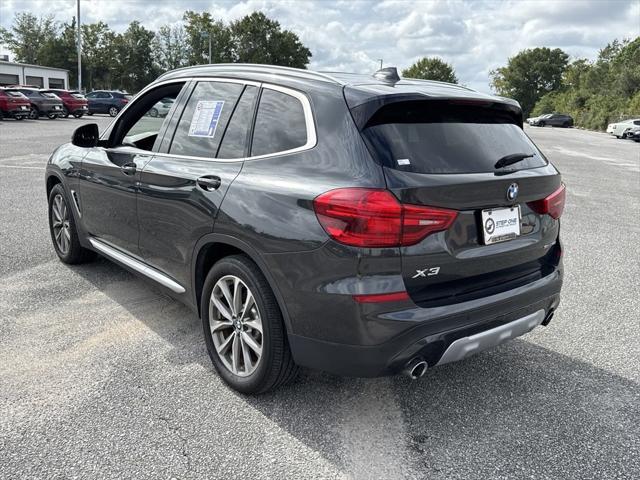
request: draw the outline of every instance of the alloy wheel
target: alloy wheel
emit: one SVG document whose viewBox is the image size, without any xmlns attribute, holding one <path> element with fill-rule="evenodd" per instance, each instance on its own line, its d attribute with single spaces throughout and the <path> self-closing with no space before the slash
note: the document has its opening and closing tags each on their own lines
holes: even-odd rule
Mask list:
<svg viewBox="0 0 640 480">
<path fill-rule="evenodd" d="M 68 209 L 64 200 L 61 194 L 57 194 L 53 199 L 52 210 L 52 216 L 51 220 L 56 244 L 60 252 L 64 255 L 68 253 L 71 241 L 71 229 Z"/>
<path fill-rule="evenodd" d="M 262 357 L 263 347 L 263 330 L 261 316 L 254 296 L 246 284 L 239 278 L 233 275 L 226 275 L 219 279 L 214 286 L 211 295 L 209 305 L 209 314 L 210 330 L 214 345 L 219 358 L 226 368 L 235 375 L 243 377 L 251 375 L 257 368 Z"/>
<path fill-rule="evenodd" d="M 115 107 L 111 107 L 109 110 L 109 112 L 110 116 L 115 117 L 118 113 L 118 109 Z"/>
</svg>

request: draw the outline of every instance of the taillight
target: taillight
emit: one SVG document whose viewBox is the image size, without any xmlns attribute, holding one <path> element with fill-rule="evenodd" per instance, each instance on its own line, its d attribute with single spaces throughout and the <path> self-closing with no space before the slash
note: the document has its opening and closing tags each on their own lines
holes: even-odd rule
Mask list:
<svg viewBox="0 0 640 480">
<path fill-rule="evenodd" d="M 124 104 L 128 103 L 128 99 L 124 98 L 121 98 L 120 100 L 122 104 Z"/>
<path fill-rule="evenodd" d="M 405 246 L 414 245 L 432 233 L 448 229 L 457 216 L 457 211 L 422 206 L 401 204 L 389 190 L 361 188 L 344 188 L 330 191 L 320 195 L 313 202 L 315 213 L 321 225 L 331 238 L 346 245 L 375 248 Z"/>
<path fill-rule="evenodd" d="M 406 291 L 400 291 L 402 292 L 397 292 L 378 294 L 367 294 L 353 295 L 353 299 L 358 303 L 376 303 L 393 302 L 409 300 L 410 297 Z"/>
<path fill-rule="evenodd" d="M 565 206 L 566 192 L 565 185 L 561 184 L 559 188 L 551 194 L 543 199 L 528 203 L 528 206 L 534 211 L 539 214 L 549 214 L 552 218 L 557 219 L 562 215 Z"/>
</svg>

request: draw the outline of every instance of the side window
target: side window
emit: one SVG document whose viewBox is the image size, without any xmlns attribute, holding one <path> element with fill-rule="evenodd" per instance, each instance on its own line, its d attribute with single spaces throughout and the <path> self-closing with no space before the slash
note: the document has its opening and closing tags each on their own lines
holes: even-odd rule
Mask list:
<svg viewBox="0 0 640 480">
<path fill-rule="evenodd" d="M 183 112 L 177 127 L 169 150 L 170 154 L 214 158 L 219 146 L 227 124 L 237 101 L 241 94 L 244 87 L 242 84 L 217 82 L 198 82 Z"/>
<path fill-rule="evenodd" d="M 258 109 L 254 130 L 251 155 L 254 156 L 263 155 L 290 150 L 305 145 L 307 141 L 307 132 L 303 107 L 299 99 L 281 92 L 265 88 L 262 92 Z"/>
<path fill-rule="evenodd" d="M 218 158 L 229 159 L 235 159 L 244 157 L 248 138 L 248 133 L 250 129 L 253 118 L 254 104 L 258 88 L 253 86 L 246 86 L 241 98 L 238 102 L 226 130 L 217 155 Z"/>
<path fill-rule="evenodd" d="M 123 145 L 130 146 L 149 151 L 156 151 L 162 138 L 159 138 L 159 134 L 162 130 L 172 107 L 161 108 L 161 105 L 173 105 L 185 83 L 182 82 L 163 86 L 146 93 L 130 105 L 119 120 L 111 140 L 113 146 Z"/>
</svg>

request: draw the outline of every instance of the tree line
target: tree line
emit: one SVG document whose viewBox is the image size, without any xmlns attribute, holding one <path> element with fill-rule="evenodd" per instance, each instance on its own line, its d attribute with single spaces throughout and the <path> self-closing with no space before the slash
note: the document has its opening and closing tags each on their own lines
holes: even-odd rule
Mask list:
<svg viewBox="0 0 640 480">
<path fill-rule="evenodd" d="M 608 123 L 630 117 L 640 117 L 640 36 L 632 40 L 613 41 L 600 50 L 596 60 L 578 59 L 569 62 L 569 57 L 562 49 L 537 48 L 524 50 L 508 60 L 507 65 L 491 72 L 493 87 L 498 94 L 513 98 L 519 101 L 526 116 L 557 112 L 570 114 L 574 119 L 576 126 L 604 131 Z"/>
<path fill-rule="evenodd" d="M 131 22 L 123 33 L 116 33 L 104 22 L 81 24 L 83 87 L 88 91 L 96 89 L 117 89 L 136 92 L 165 71 L 191 65 L 232 62 L 263 63 L 301 68 L 306 68 L 312 55 L 296 34 L 281 27 L 279 23 L 259 11 L 227 24 L 214 18 L 207 12 L 185 11 L 182 24 L 161 26 L 156 33 L 146 28 L 138 21 Z M 70 85 L 77 85 L 77 67 L 76 20 L 66 23 L 55 22 L 53 16 L 39 16 L 26 12 L 16 13 L 10 29 L 0 29 L 0 42 L 8 46 L 18 62 L 65 68 L 70 71 Z M 208 52 L 211 43 L 211 60 Z"/>
</svg>

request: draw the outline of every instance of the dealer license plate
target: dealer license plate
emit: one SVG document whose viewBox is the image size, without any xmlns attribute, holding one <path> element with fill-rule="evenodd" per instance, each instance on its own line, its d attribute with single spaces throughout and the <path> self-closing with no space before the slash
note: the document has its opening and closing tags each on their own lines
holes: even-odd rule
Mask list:
<svg viewBox="0 0 640 480">
<path fill-rule="evenodd" d="M 484 244 L 488 245 L 514 239 L 518 237 L 521 232 L 521 213 L 519 204 L 514 206 L 506 208 L 488 209 L 482 211 L 482 225 Z"/>
</svg>

